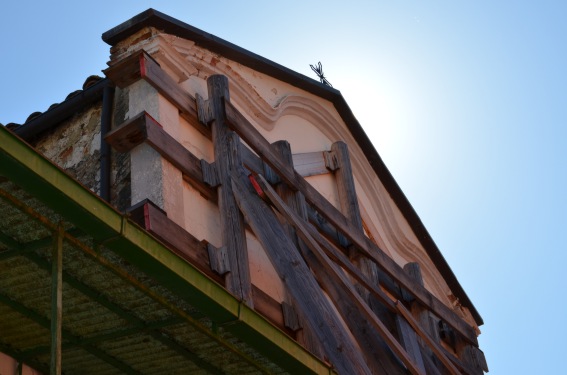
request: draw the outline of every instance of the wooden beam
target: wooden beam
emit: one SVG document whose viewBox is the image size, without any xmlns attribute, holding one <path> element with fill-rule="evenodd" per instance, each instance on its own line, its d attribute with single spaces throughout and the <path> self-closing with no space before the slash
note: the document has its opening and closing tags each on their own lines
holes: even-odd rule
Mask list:
<svg viewBox="0 0 567 375">
<path fill-rule="evenodd" d="M 222 245 L 227 248 L 230 271 L 225 278 L 227 289 L 253 308 L 253 301 L 251 287 L 251 280 L 245 232 L 245 224 L 236 202 L 232 191 L 231 176 L 232 171 L 242 167 L 242 161 L 240 155 L 240 137 L 230 130 L 225 122 L 224 100 L 229 100 L 228 80 L 226 76 L 220 75 L 212 75 L 207 80 L 209 99 L 209 108 L 212 118 L 211 125 L 216 167 L 220 185 L 217 187 L 218 197 L 218 204 L 220 215 L 220 235 L 222 239 Z"/>
<path fill-rule="evenodd" d="M 62 369 L 61 364 L 62 352 L 61 348 L 62 342 L 62 312 L 63 278 L 62 274 L 63 262 L 63 250 L 64 228 L 62 223 L 59 223 L 57 230 L 52 237 L 54 237 L 51 262 L 52 266 L 51 299 L 51 343 L 50 366 L 50 374 L 55 375 L 61 375 Z"/>
<path fill-rule="evenodd" d="M 325 164 L 325 159 L 323 155 L 323 151 L 318 152 L 314 152 L 293 154 L 293 164 L 294 168 L 301 176 L 305 177 L 318 175 L 330 173 Z"/>
<path fill-rule="evenodd" d="M 486 360 L 484 354 L 481 350 L 470 345 L 466 345 L 461 352 L 461 357 L 463 361 L 467 364 L 468 368 L 467 372 L 471 375 L 481 375 L 485 372 L 489 372 Z"/>
<path fill-rule="evenodd" d="M 347 144 L 341 141 L 337 141 L 331 145 L 331 151 L 327 153 L 327 164 L 331 165 L 335 179 L 341 211 L 354 227 L 364 234 L 364 229 L 359 206 L 349 152 Z M 354 285 L 359 294 L 367 303 L 379 319 L 394 332 L 398 328 L 404 329 L 404 322 L 398 322 L 397 314 L 392 314 L 379 303 L 374 303 L 372 295 L 368 293 L 368 290 L 362 287 L 355 281 Z M 374 262 L 356 250 L 356 247 L 348 245 L 349 255 L 353 263 L 366 278 L 374 285 L 378 285 L 382 278 L 379 276 L 384 275 Z M 419 349 L 413 351 L 414 345 L 407 345 L 407 341 L 402 341 L 402 343 L 416 364 L 423 370 Z M 407 338 L 413 332 L 407 332 L 409 335 L 404 335 L 400 332 L 400 337 Z M 417 341 L 414 346 L 417 347 Z"/>
<path fill-rule="evenodd" d="M 284 302 L 281 307 L 287 306 L 291 309 L 298 310 L 295 316 L 299 315 L 300 322 L 296 325 L 303 327 L 299 336 L 302 344 L 311 352 L 320 355 L 325 352 L 322 345 L 317 339 L 312 327 L 304 323 L 305 318 L 294 300 L 291 292 L 286 289 L 284 296 Z M 275 187 L 277 192 L 288 205 L 301 217 L 306 221 L 308 217 L 305 200 L 302 194 L 289 188 L 289 186 L 281 181 L 265 163 L 262 163 L 264 168 L 264 173 L 268 168 L 273 179 L 277 182 Z M 289 142 L 285 140 L 273 142 L 272 146 L 286 164 L 293 167 L 293 158 Z M 295 232 L 295 230 L 286 220 L 280 220 L 280 222 L 288 234 L 290 238 L 297 247 L 302 245 Z M 284 308 L 284 317 L 291 314 L 286 314 L 288 309 Z M 293 322 L 289 324 L 293 327 Z"/>
<path fill-rule="evenodd" d="M 431 339 L 429 335 L 425 332 L 413 317 L 411 313 L 407 310 L 403 304 L 399 300 L 395 303 L 400 313 L 417 333 L 427 344 L 429 348 L 430 348 L 449 371 L 453 375 L 460 375 L 460 372 L 453 364 L 441 349 L 438 343 Z"/>
<path fill-rule="evenodd" d="M 287 307 L 284 307 L 284 304 L 280 303 L 274 299 L 255 285 L 252 283 L 252 291 L 254 299 L 254 309 L 264 316 L 276 326 L 293 338 L 296 339 L 297 335 L 297 330 L 287 324 L 285 315 Z"/>
<path fill-rule="evenodd" d="M 208 249 L 208 243 L 205 241 L 201 241 L 192 235 L 183 228 L 168 218 L 166 213 L 150 201 L 146 200 L 129 209 L 130 218 L 144 229 L 161 241 L 170 249 L 179 256 L 198 268 L 199 270 L 218 283 L 224 285 L 224 278 L 212 270 L 210 263 Z"/>
<path fill-rule="evenodd" d="M 136 223 L 166 245 L 170 250 L 186 260 L 209 277 L 218 283 L 224 286 L 225 282 L 224 277 L 213 271 L 211 266 L 208 252 L 210 244 L 205 241 L 200 241 L 180 226 L 167 217 L 166 213 L 150 201 L 146 200 L 136 205 L 128 210 L 131 220 Z M 252 284 L 252 291 L 254 298 L 254 308 L 268 319 L 275 325 L 293 337 L 294 333 L 284 327 L 281 304 Z"/>
<path fill-rule="evenodd" d="M 380 289 L 377 284 L 373 283 L 352 264 L 349 258 L 345 255 L 332 243 L 312 226 L 306 224 L 306 228 L 311 236 L 315 239 L 329 258 L 341 267 L 354 279 L 359 283 L 375 298 L 392 312 L 398 313 L 398 310 L 393 300 Z M 438 373 L 430 366 L 436 366 L 430 360 L 428 361 L 425 354 L 421 354 L 418 358 L 415 346 L 416 343 L 413 337 L 408 337 L 410 330 L 415 337 L 416 334 L 403 317 L 399 317 L 397 323 L 402 321 L 406 323 L 402 333 L 400 331 L 400 342 L 404 345 L 404 340 L 411 342 L 409 350 L 405 345 L 406 350 L 419 367 L 426 373 Z M 412 297 L 412 313 L 416 316 L 415 307 L 418 305 L 423 315 L 418 315 L 427 325 L 422 327 L 429 335 L 436 334 L 436 331 L 431 331 L 431 321 L 429 313 Z M 404 270 L 419 282 L 423 283 L 418 263 L 409 263 L 404 266 Z M 470 374 L 476 374 L 476 372 L 470 370 L 471 364 L 467 365 L 460 359 L 446 353 L 456 367 Z M 432 355 L 431 350 L 426 347 L 424 349 L 428 351 L 427 355 Z M 468 345 L 469 350 L 477 349 L 474 346 Z"/>
<path fill-rule="evenodd" d="M 143 79 L 156 89 L 157 91 L 178 108 L 180 115 L 204 135 L 210 139 L 211 133 L 210 128 L 198 121 L 198 113 L 196 101 L 194 97 L 178 85 L 159 65 L 146 51 L 142 50 L 140 52 L 130 56 L 112 66 L 104 71 L 105 75 L 120 88 L 126 87 L 140 79 Z"/>
<path fill-rule="evenodd" d="M 423 371 L 426 372 L 426 365 L 424 361 L 422 353 L 415 329 L 412 328 L 406 318 L 397 314 L 396 313 L 395 319 L 400 338 L 400 341 L 414 360 Z M 423 286 L 419 264 L 415 263 L 409 263 L 404 266 L 404 271 L 410 275 L 413 279 L 418 281 Z M 410 295 L 402 289 L 402 295 L 406 296 L 413 300 L 413 296 Z"/>
<path fill-rule="evenodd" d="M 354 178 L 350 160 L 349 152 L 346 143 L 339 141 L 332 143 L 331 152 L 336 161 L 335 163 L 337 167 L 334 171 L 341 211 L 350 222 L 352 226 L 356 228 L 360 231 L 363 231 L 363 225 L 354 182 Z"/>
<path fill-rule="evenodd" d="M 144 111 L 124 123 L 106 135 L 105 140 L 116 150 L 120 152 L 127 152 L 143 142 L 149 145 L 174 166 L 182 172 L 184 179 L 191 183 L 205 198 L 213 201 L 217 201 L 217 191 L 205 182 L 202 167 L 202 161 L 195 156 L 180 143 L 167 133 L 159 123 Z"/>
<path fill-rule="evenodd" d="M 440 345 L 438 332 L 430 312 L 409 293 L 402 289 L 401 295 L 403 299 L 411 308 L 412 315 L 418 323 L 423 331 L 428 334 L 431 339 L 438 345 Z M 428 373 L 432 373 L 434 375 L 440 375 L 443 373 L 442 368 L 442 363 L 438 361 L 434 353 L 424 340 L 419 339 L 419 344 L 421 349 L 422 359 Z M 403 270 L 411 278 L 420 285 L 424 286 L 420 265 L 416 262 L 409 262 L 404 265 Z"/>
<path fill-rule="evenodd" d="M 345 319 L 350 317 L 355 320 L 349 327 L 354 335 L 365 339 L 369 338 L 358 324 L 365 321 L 357 317 L 359 311 L 386 343 L 391 350 L 397 355 L 412 374 L 425 374 L 422 370 L 417 367 L 404 349 L 377 317 L 368 305 L 356 291 L 340 269 L 330 261 L 313 237 L 309 233 L 307 226 L 281 199 L 262 176 L 258 175 L 258 182 L 267 197 L 276 208 L 295 228 L 298 234 L 311 251 L 311 253 L 302 252 L 304 256 L 312 261 L 317 260 L 317 267 L 311 267 L 314 272 L 319 272 L 325 288 L 330 294 L 339 310 L 346 313 Z M 350 309 L 353 305 L 358 309 Z"/>
<path fill-rule="evenodd" d="M 346 237 L 366 256 L 376 263 L 390 276 L 411 293 L 421 302 L 459 332 L 469 342 L 478 346 L 478 341 L 474 329 L 463 320 L 453 311 L 423 287 L 413 281 L 403 271 L 399 265 L 375 244 L 373 243 L 341 213 L 301 176 L 291 168 L 285 165 L 266 140 L 254 127 L 229 101 L 225 101 L 225 106 L 227 121 L 230 127 L 235 130 L 250 147 L 274 169 L 287 184 L 303 193 L 306 199 L 310 203 Z"/>
<path fill-rule="evenodd" d="M 234 194 L 240 208 L 257 238 L 264 248 L 283 282 L 291 293 L 303 313 L 306 320 L 313 329 L 319 340 L 323 345 L 327 358 L 337 369 L 340 374 L 372 374 L 361 354 L 354 343 L 352 337 L 345 329 L 343 324 L 336 314 L 330 302 L 323 294 L 314 277 L 295 246 L 268 205 L 253 191 L 244 171 L 233 171 L 232 180 Z"/>
</svg>

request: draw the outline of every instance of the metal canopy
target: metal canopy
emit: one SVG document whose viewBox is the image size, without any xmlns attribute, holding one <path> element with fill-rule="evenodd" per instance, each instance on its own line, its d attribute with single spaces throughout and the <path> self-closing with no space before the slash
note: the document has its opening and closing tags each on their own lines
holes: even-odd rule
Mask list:
<svg viewBox="0 0 567 375">
<path fill-rule="evenodd" d="M 60 348 L 62 373 L 69 374 L 179 374 L 331 373 L 329 366 L 311 355 L 295 342 L 191 265 L 178 257 L 123 215 L 116 211 L 4 128 L 0 126 L 0 317 L 0 351 L 45 373 L 49 373 L 54 335 L 51 316 L 56 306 L 52 301 L 52 285 L 56 284 L 56 271 L 62 278 L 62 322 Z M 62 233 L 62 272 L 53 267 L 52 259 L 57 233 Z"/>
</svg>

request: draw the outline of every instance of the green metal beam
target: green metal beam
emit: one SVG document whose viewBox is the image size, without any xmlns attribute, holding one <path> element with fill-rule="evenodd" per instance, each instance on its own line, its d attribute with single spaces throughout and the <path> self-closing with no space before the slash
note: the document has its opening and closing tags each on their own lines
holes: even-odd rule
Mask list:
<svg viewBox="0 0 567 375">
<path fill-rule="evenodd" d="M 180 344 L 174 340 L 165 336 L 161 332 L 151 331 L 150 334 L 153 338 L 168 346 L 168 347 L 184 357 L 192 361 L 196 365 L 212 374 L 219 375 L 224 375 L 225 373 L 220 369 L 209 362 L 200 357 L 195 353 L 189 350 L 187 347 Z"/>
<path fill-rule="evenodd" d="M 243 306 L 237 299 L 194 267 L 170 251 L 166 247 L 108 205 L 3 127 L 0 127 L 0 173 L 24 189 L 59 214 L 132 264 L 193 305 L 197 306 L 215 322 L 222 325 L 228 323 L 227 328 L 240 339 L 253 347 L 279 366 L 293 372 L 300 368 L 302 373 L 332 374 L 331 367 L 319 360 L 256 312 Z M 246 359 L 246 355 L 239 351 L 242 357 Z M 223 345 L 230 347 L 225 341 Z"/>
<path fill-rule="evenodd" d="M 8 245 L 10 249 L 0 252 L 0 261 L 11 258 L 15 256 L 23 255 L 30 252 L 47 248 L 52 245 L 52 236 L 50 236 L 29 242 L 25 243 L 21 243 L 3 233 L 0 232 L 0 241 Z M 83 232 L 76 228 L 72 228 L 74 229 L 67 230 L 66 233 L 72 236 L 78 236 L 83 234 Z M 1 194 L 0 199 L 2 199 Z"/>
<path fill-rule="evenodd" d="M 79 338 L 64 330 L 62 330 L 62 335 L 66 338 L 64 339 L 74 343 L 93 355 L 117 368 L 127 374 L 136 375 L 141 374 L 129 366 L 120 361 L 97 348 L 91 345 L 80 345 L 80 338 Z M 51 327 L 51 321 L 47 318 L 39 313 L 25 306 L 3 294 L 0 294 L 0 302 L 8 306 L 24 316 L 30 319 L 39 325 L 49 330 Z"/>
<path fill-rule="evenodd" d="M 50 328 L 51 334 L 51 345 L 50 358 L 51 362 L 50 369 L 50 374 L 55 375 L 61 375 L 62 370 L 61 366 L 62 352 L 61 346 L 62 342 L 63 297 L 63 277 L 62 273 L 63 263 L 63 250 L 64 228 L 61 222 L 58 226 L 57 231 L 53 234 L 53 238 L 51 280 L 51 324 Z"/>
<path fill-rule="evenodd" d="M 102 240 L 107 239 L 115 235 L 121 224 L 120 214 L 110 206 L 103 203 L 101 199 L 93 194 L 83 194 L 87 190 L 75 180 L 69 177 L 60 169 L 3 127 L 0 127 L 0 174 L 6 177 L 48 206 L 60 214 L 64 213 L 65 217 L 95 238 Z M 91 214 L 96 211 L 96 215 Z"/>
<path fill-rule="evenodd" d="M 185 321 L 178 317 L 157 321 L 146 324 L 142 324 L 120 329 L 103 334 L 85 338 L 81 338 L 79 342 L 67 342 L 63 343 L 62 348 L 65 350 L 83 346 L 81 345 L 91 345 L 101 342 L 113 340 L 138 333 L 143 333 L 183 323 Z M 48 346 L 40 346 L 20 352 L 19 357 L 24 359 L 24 360 L 48 353 L 51 348 Z"/>
<path fill-rule="evenodd" d="M 6 245 L 11 249 L 21 250 L 22 246 L 18 241 L 17 241 L 11 237 L 1 232 L 0 233 L 0 242 L 4 243 Z M 4 256 L 4 254 L 10 252 L 10 250 L 6 250 L 1 252 L 0 253 L 0 257 Z"/>
<path fill-rule="evenodd" d="M 186 320 L 201 332 L 207 335 L 229 350 L 265 372 L 257 362 L 238 349 L 224 341 L 204 327 L 192 316 L 178 308 L 137 280 L 125 271 L 106 259 L 74 237 L 67 233 L 66 238 L 69 243 L 81 250 L 100 264 L 113 272 L 127 282 L 133 285 L 160 304 Z M 134 320 L 138 318 L 128 313 L 123 313 L 120 307 L 115 306 L 112 302 L 104 300 L 99 293 L 68 275 L 64 271 L 63 275 L 66 282 L 84 294 L 95 300 L 121 316 L 121 313 L 127 314 L 121 317 L 127 320 Z M 58 227 L 44 216 L 19 200 L 8 192 L 0 191 L 0 198 L 5 200 L 15 207 L 28 215 L 49 229 L 54 230 Z M 51 264 L 47 261 L 36 254 L 27 252 L 26 256 L 39 266 L 47 270 L 51 269 Z M 203 364 L 206 362 L 186 348 L 182 353 L 187 357 L 191 353 L 189 360 L 195 361 L 196 364 Z M 178 344 L 173 342 L 163 335 L 160 335 L 163 344 L 176 346 Z M 215 366 L 208 365 L 208 370 L 211 371 Z M 215 373 L 221 370 L 216 369 Z M 136 321 L 137 324 L 142 321 Z"/>
<path fill-rule="evenodd" d="M 84 295 L 95 301 L 120 317 L 142 330 L 149 330 L 149 334 L 154 338 L 174 351 L 182 355 L 200 367 L 213 374 L 223 374 L 223 372 L 215 366 L 201 358 L 189 348 L 181 345 L 160 332 L 154 330 L 150 330 L 145 321 L 138 317 L 132 313 L 125 310 L 96 290 L 76 279 L 63 270 L 62 273 L 63 281 L 71 287 L 77 290 Z M 45 259 L 36 254 L 29 253 L 25 256 L 41 268 L 48 270 L 52 265 Z M 87 338 L 73 344 L 82 346 L 87 342 L 91 343 L 93 339 Z M 169 319 L 169 321 L 174 321 L 178 323 L 186 322 L 180 318 L 175 319 Z"/>
</svg>

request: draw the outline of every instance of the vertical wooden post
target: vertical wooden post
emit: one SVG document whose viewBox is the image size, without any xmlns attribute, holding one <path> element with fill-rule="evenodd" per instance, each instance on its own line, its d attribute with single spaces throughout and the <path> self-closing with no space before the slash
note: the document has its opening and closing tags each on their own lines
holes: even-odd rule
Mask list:
<svg viewBox="0 0 567 375">
<path fill-rule="evenodd" d="M 52 272 L 51 295 L 51 358 L 50 375 L 61 375 L 61 354 L 62 332 L 62 291 L 63 287 L 62 282 L 62 259 L 63 247 L 64 229 L 61 222 L 54 234 L 54 238 L 52 250 Z"/>
<path fill-rule="evenodd" d="M 373 369 L 372 373 L 400 373 L 399 361 L 393 357 L 388 360 L 381 362 L 391 352 L 398 356 L 412 374 L 424 374 L 415 365 L 412 360 L 384 325 L 376 316 L 369 306 L 355 290 L 340 268 L 331 261 L 314 238 L 310 233 L 309 224 L 295 214 L 282 200 L 262 176 L 258 176 L 258 183 L 266 196 L 279 212 L 284 217 L 294 226 L 301 239 L 299 248 L 309 267 L 315 275 L 320 285 L 327 293 L 352 333 L 364 355 L 368 366 Z"/>
<path fill-rule="evenodd" d="M 355 188 L 353 174 L 347 144 L 341 141 L 336 141 L 331 147 L 331 151 L 336 161 L 337 168 L 334 172 L 338 190 L 339 199 L 341 207 L 341 212 L 351 221 L 353 225 L 361 231 L 363 230 L 363 226 Z"/>
<path fill-rule="evenodd" d="M 349 154 L 348 147 L 344 142 L 339 141 L 334 143 L 331 148 L 331 152 L 337 169 L 334 171 L 341 209 L 344 214 L 351 222 L 355 227 L 363 231 L 363 225 L 354 182 L 354 178 Z M 394 318 L 396 328 L 398 332 L 400 341 L 402 345 L 420 370 L 425 371 L 418 344 L 416 334 L 403 318 L 396 314 Z M 351 255 L 352 261 L 370 281 L 378 285 L 380 272 L 377 265 L 364 256 L 355 253 Z M 372 298 L 362 287 L 355 283 L 356 289 L 369 305 L 373 307 L 374 312 L 384 321 L 388 320 L 390 313 L 376 303 L 372 303 Z"/>
<path fill-rule="evenodd" d="M 331 153 L 333 157 L 335 169 L 334 172 L 341 209 L 341 211 L 350 222 L 363 233 L 363 225 L 357 198 L 351 164 L 347 145 L 341 141 L 336 141 L 331 147 Z M 368 259 L 357 254 L 352 254 L 352 261 L 361 271 L 361 272 L 373 282 L 378 283 L 378 269 L 376 265 Z M 362 291 L 358 286 L 357 290 Z"/>
<path fill-rule="evenodd" d="M 401 343 L 420 369 L 426 373 L 425 366 L 416 333 L 408 323 L 405 318 L 396 314 L 395 319 L 396 325 Z M 405 265 L 404 270 L 417 280 L 423 286 L 423 281 L 421 278 L 420 268 L 418 263 L 409 263 Z"/>
<path fill-rule="evenodd" d="M 425 332 L 439 345 L 439 340 L 436 328 L 434 327 L 428 310 L 424 308 L 408 294 L 406 297 L 406 302 L 410 302 L 411 310 L 412 314 Z M 421 355 L 422 362 L 425 367 L 428 374 L 441 374 L 439 367 L 440 364 L 434 356 L 430 348 L 420 339 Z M 417 262 L 411 262 L 404 265 L 403 269 L 408 275 L 420 285 L 424 286 L 423 280 L 420 267 Z"/>
<path fill-rule="evenodd" d="M 305 199 L 301 192 L 295 191 L 281 181 L 275 185 L 276 191 L 289 206 L 303 219 L 308 221 L 308 216 Z M 301 333 L 297 339 L 309 350 L 313 353 L 321 357 L 325 354 L 323 349 L 309 326 L 301 322 L 302 328 Z M 283 162 L 291 168 L 293 168 L 293 157 L 290 145 L 288 141 L 282 140 L 273 143 L 272 146 L 281 157 Z M 293 227 L 287 221 L 283 220 L 281 222 L 283 226 L 296 246 L 300 246 L 300 242 Z M 286 290 L 285 297 L 288 303 L 297 308 L 297 303 L 292 303 L 290 293 Z M 303 321 L 304 318 L 300 310 L 298 314 Z"/>
<path fill-rule="evenodd" d="M 213 120 L 211 126 L 216 165 L 220 184 L 218 188 L 218 204 L 220 213 L 221 233 L 223 244 L 227 249 L 230 266 L 230 271 L 226 276 L 226 286 L 229 291 L 245 302 L 248 306 L 253 307 L 253 301 L 246 241 L 244 221 L 233 195 L 230 176 L 232 171 L 242 166 L 240 154 L 240 139 L 235 133 L 229 130 L 225 122 L 225 111 L 224 102 L 229 100 L 228 79 L 222 75 L 212 75 L 207 80 L 209 100 L 209 104 Z"/>
<path fill-rule="evenodd" d="M 311 271 L 272 210 L 265 201 L 260 198 L 249 182 L 244 173 L 234 173 L 232 178 L 234 192 L 239 206 L 246 217 L 249 224 L 259 241 L 264 248 L 282 280 L 289 289 L 306 319 L 324 348 L 327 358 L 337 369 L 340 374 L 372 374 L 365 360 L 333 308 L 331 303 L 321 290 Z"/>
</svg>

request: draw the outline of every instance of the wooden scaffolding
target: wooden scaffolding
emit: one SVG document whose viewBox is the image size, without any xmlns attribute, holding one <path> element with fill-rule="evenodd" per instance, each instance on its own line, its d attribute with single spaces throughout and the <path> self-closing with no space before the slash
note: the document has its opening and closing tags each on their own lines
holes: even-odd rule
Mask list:
<svg viewBox="0 0 567 375">
<path fill-rule="evenodd" d="M 144 228 L 252 308 L 256 309 L 289 334 L 329 361 L 340 374 L 400 373 L 423 374 L 481 374 L 488 370 L 473 328 L 423 286 L 418 263 L 409 263 L 402 268 L 389 257 L 365 233 L 359 210 L 347 145 L 342 142 L 335 142 L 330 150 L 301 156 L 312 160 L 312 168 L 329 170 L 335 175 L 341 210 L 336 208 L 305 180 L 310 170 L 296 171 L 288 142 L 284 140 L 270 144 L 230 101 L 228 78 L 217 74 L 208 78 L 208 99 L 188 95 L 144 50 L 115 64 L 104 72 L 118 87 L 125 87 L 140 79 L 145 80 L 178 109 L 181 116 L 213 142 L 215 159 L 212 164 L 199 159 L 161 128 L 159 123 L 144 111 L 107 134 L 106 140 L 119 152 L 126 152 L 143 143 L 150 146 L 182 173 L 184 178 L 205 197 L 218 205 L 220 211 L 222 246 L 218 248 L 198 239 L 168 218 L 164 212 L 147 200 L 132 208 L 130 215 Z M 250 228 L 268 255 L 290 297 L 281 305 L 251 284 L 245 235 L 245 227 Z"/>
</svg>

